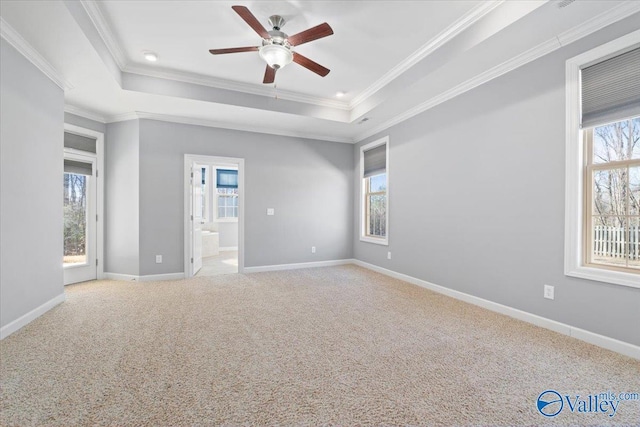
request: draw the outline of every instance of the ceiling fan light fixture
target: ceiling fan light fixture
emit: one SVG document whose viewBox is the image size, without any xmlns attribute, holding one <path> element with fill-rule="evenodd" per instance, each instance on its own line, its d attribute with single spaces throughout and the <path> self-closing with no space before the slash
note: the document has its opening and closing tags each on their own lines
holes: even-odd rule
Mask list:
<svg viewBox="0 0 640 427">
<path fill-rule="evenodd" d="M 150 62 L 157 62 L 158 60 L 158 55 L 154 52 L 146 51 L 142 53 L 144 54 L 143 55 L 146 60 Z"/>
<path fill-rule="evenodd" d="M 290 49 L 282 45 L 276 44 L 267 44 L 259 48 L 259 55 L 271 68 L 278 69 L 282 68 L 292 62 L 293 58 L 293 55 Z"/>
</svg>

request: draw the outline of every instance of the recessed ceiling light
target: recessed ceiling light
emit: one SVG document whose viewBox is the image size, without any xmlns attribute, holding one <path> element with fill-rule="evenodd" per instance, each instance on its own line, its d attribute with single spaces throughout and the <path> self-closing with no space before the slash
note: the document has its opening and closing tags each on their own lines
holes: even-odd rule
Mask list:
<svg viewBox="0 0 640 427">
<path fill-rule="evenodd" d="M 342 91 L 338 91 L 335 96 L 339 98 L 340 98 L 346 95 L 346 93 Z"/>
<path fill-rule="evenodd" d="M 146 60 L 151 62 L 155 62 L 158 61 L 158 56 L 156 53 L 152 52 L 144 52 L 143 55 Z"/>
</svg>

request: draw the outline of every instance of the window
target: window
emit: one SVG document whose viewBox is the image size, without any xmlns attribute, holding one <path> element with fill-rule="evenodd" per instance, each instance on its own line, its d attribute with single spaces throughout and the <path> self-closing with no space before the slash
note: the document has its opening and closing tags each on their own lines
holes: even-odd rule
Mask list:
<svg viewBox="0 0 640 427">
<path fill-rule="evenodd" d="M 217 218 L 220 220 L 237 220 L 238 216 L 238 170 L 222 169 L 216 169 L 217 210 Z"/>
<path fill-rule="evenodd" d="M 586 245 L 585 258 L 586 264 L 640 273 L 640 116 L 584 130 L 586 159 L 586 192 L 585 203 Z"/>
<path fill-rule="evenodd" d="M 388 138 L 384 138 L 361 147 L 360 156 L 361 174 L 362 184 L 361 189 L 362 193 L 361 214 L 361 241 L 386 245 L 388 244 L 388 200 L 389 196 L 388 187 Z"/>
<path fill-rule="evenodd" d="M 576 277 L 640 288 L 640 30 L 567 60 L 566 72 L 567 126 L 565 235 L 565 274 Z"/>
</svg>

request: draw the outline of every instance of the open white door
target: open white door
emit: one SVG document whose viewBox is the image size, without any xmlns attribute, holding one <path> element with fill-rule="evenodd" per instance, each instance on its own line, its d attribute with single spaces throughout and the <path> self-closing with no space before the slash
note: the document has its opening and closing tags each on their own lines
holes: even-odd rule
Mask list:
<svg viewBox="0 0 640 427">
<path fill-rule="evenodd" d="M 202 171 L 202 167 L 194 163 L 192 164 L 191 185 L 191 214 L 192 242 L 193 246 L 192 251 L 193 256 L 192 261 L 192 275 L 195 275 L 202 267 L 202 238 L 203 212 L 203 202 Z"/>
<path fill-rule="evenodd" d="M 237 272 L 242 274 L 244 270 L 244 159 L 240 158 L 223 157 L 189 154 L 184 154 L 184 273 L 187 278 L 194 276 L 203 266 L 203 223 L 212 221 L 215 216 L 207 215 L 207 208 L 210 212 L 212 208 L 207 206 L 205 190 L 209 191 L 209 201 L 214 193 L 210 189 L 209 181 L 203 187 L 203 168 L 210 167 L 214 165 L 223 165 L 237 170 L 237 201 L 235 205 L 228 207 L 237 209 L 237 220 L 238 224 L 237 239 Z"/>
</svg>

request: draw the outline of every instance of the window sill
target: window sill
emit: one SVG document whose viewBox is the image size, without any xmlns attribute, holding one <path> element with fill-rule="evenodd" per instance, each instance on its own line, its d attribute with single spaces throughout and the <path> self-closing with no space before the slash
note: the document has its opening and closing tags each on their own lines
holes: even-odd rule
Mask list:
<svg viewBox="0 0 640 427">
<path fill-rule="evenodd" d="M 578 278 L 602 282 L 636 288 L 640 288 L 640 275 L 631 273 L 584 266 L 579 266 L 565 272 L 565 275 Z"/>
<path fill-rule="evenodd" d="M 236 223 L 238 222 L 238 218 L 218 218 L 213 222 L 222 223 Z"/>
<path fill-rule="evenodd" d="M 63 270 L 70 269 L 85 267 L 89 266 L 89 263 L 87 262 L 83 263 L 77 263 L 67 264 L 63 264 Z"/>
<path fill-rule="evenodd" d="M 360 241 L 370 243 L 372 243 L 380 245 L 388 246 L 388 238 L 377 238 L 365 236 L 360 236 Z"/>
</svg>

